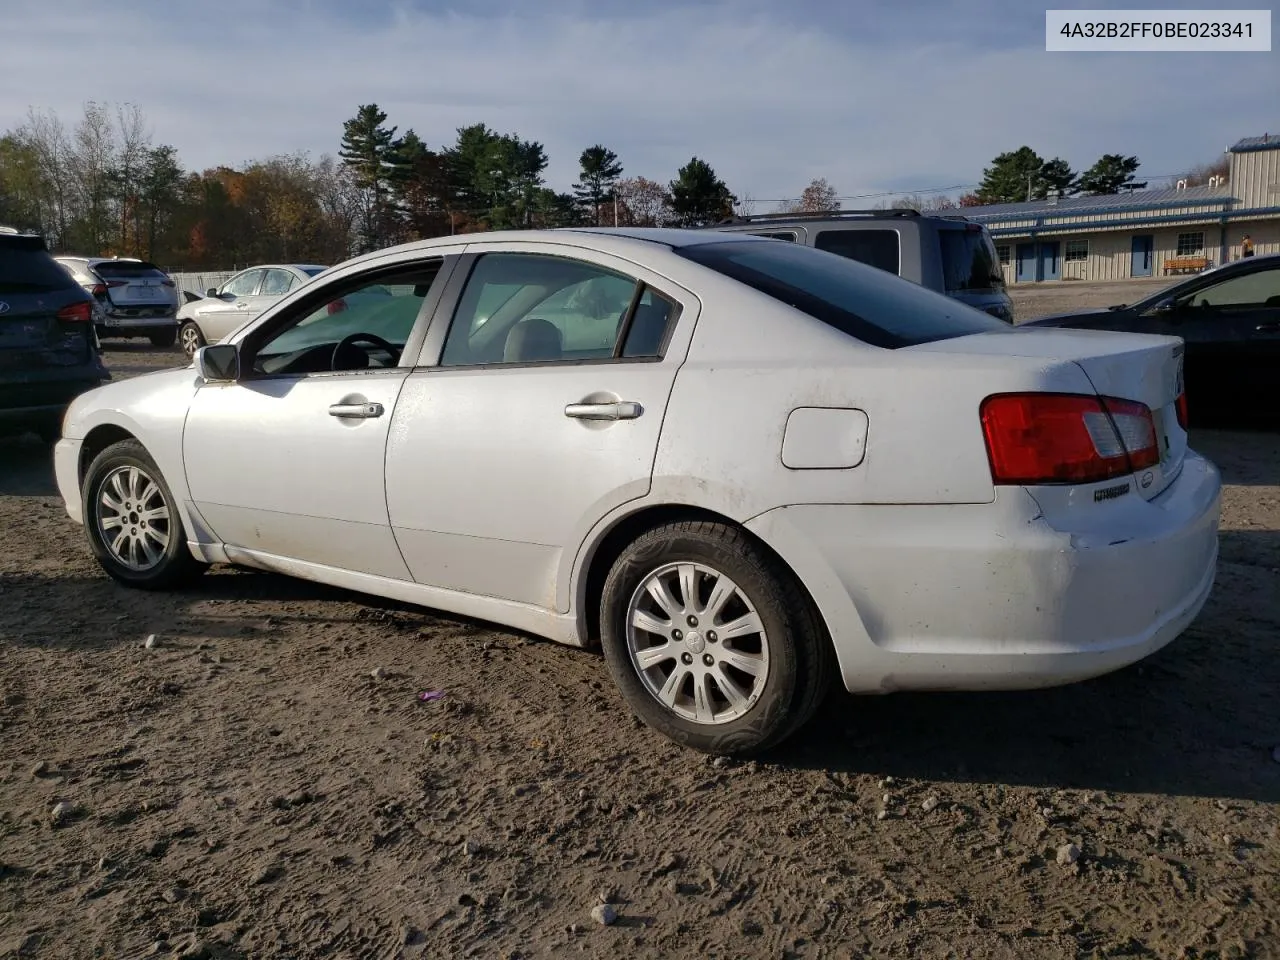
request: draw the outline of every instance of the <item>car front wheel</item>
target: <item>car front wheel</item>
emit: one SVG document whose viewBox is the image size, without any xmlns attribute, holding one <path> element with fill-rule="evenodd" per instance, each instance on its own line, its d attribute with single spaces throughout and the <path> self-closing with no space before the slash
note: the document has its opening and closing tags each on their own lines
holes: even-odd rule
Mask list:
<svg viewBox="0 0 1280 960">
<path fill-rule="evenodd" d="M 99 453 L 90 464 L 82 485 L 83 511 L 90 548 L 105 571 L 119 582 L 146 589 L 162 589 L 183 583 L 206 569 L 188 549 L 186 534 L 173 495 L 151 456 L 139 442 L 131 439 L 115 443 Z"/>
<path fill-rule="evenodd" d="M 206 345 L 206 341 L 196 323 L 192 321 L 187 321 L 181 327 L 178 333 L 179 342 L 185 354 L 190 358 L 201 347 Z"/>
<path fill-rule="evenodd" d="M 831 650 L 812 603 L 788 571 L 742 531 L 726 525 L 702 522 L 668 524 L 642 535 L 622 553 L 610 571 L 603 590 L 601 633 L 603 650 L 611 674 L 636 714 L 647 724 L 679 743 L 709 753 L 744 756 L 784 740 L 812 716 L 829 686 Z"/>
</svg>

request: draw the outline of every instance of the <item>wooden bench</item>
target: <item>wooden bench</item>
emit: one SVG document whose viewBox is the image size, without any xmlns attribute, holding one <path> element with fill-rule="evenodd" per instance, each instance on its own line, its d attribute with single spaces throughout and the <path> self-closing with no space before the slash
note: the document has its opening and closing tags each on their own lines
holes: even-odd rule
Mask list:
<svg viewBox="0 0 1280 960">
<path fill-rule="evenodd" d="M 1172 272 L 1180 273 L 1187 271 L 1199 272 L 1207 269 L 1210 263 L 1208 257 L 1198 257 L 1185 256 L 1166 259 L 1163 264 L 1163 273 L 1167 275 Z"/>
</svg>

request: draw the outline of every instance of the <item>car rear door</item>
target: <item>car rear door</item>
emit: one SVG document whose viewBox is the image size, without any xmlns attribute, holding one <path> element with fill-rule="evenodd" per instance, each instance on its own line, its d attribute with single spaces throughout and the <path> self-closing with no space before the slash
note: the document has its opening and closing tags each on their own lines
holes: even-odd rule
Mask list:
<svg viewBox="0 0 1280 960">
<path fill-rule="evenodd" d="M 429 332 L 419 367 L 408 377 L 396 409 L 387 452 L 387 502 L 392 529 L 414 579 L 427 585 L 564 612 L 570 606 L 570 574 L 577 550 L 592 528 L 613 509 L 648 493 L 664 413 L 698 310 L 697 297 L 634 263 L 600 253 L 557 244 L 510 242 L 463 260 Z"/>
</svg>

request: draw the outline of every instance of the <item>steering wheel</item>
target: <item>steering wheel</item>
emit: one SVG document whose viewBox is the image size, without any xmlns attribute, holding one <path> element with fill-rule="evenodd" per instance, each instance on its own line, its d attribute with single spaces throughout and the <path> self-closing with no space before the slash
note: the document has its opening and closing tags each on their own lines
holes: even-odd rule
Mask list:
<svg viewBox="0 0 1280 960">
<path fill-rule="evenodd" d="M 366 343 L 384 350 L 390 355 L 392 365 L 398 364 L 401 351 L 392 344 L 380 337 L 369 333 L 357 332 L 343 338 L 334 348 L 331 360 L 331 370 L 335 371 L 359 368 L 368 366 L 368 355 L 364 350 L 358 351 L 359 360 L 355 360 L 356 354 L 352 349 L 356 343 Z"/>
</svg>

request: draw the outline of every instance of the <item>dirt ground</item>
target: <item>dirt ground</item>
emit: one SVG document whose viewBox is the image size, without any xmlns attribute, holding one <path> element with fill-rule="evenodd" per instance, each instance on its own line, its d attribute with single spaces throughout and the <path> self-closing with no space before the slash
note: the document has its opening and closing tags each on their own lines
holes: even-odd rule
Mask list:
<svg viewBox="0 0 1280 960">
<path fill-rule="evenodd" d="M 1213 431 L 1192 438 L 1226 475 L 1220 577 L 1203 614 L 1181 639 L 1141 665 L 1076 686 L 1021 694 L 834 696 L 810 728 L 759 762 L 725 763 L 681 750 L 633 722 L 597 655 L 282 577 L 217 568 L 188 591 L 156 595 L 120 589 L 100 573 L 53 491 L 48 449 L 32 437 L 0 441 L 0 957 L 597 957 L 1262 958 L 1280 954 L 1280 434 Z M 179 361 L 138 341 L 106 347 L 117 377 Z M 1043 308 L 1059 291 L 1035 291 L 1032 312 L 1071 308 L 1114 290 Z M 605 899 L 619 917 L 606 927 L 591 912 Z M 1068 843 L 1081 852 L 1074 864 L 1057 862 Z"/>
</svg>

